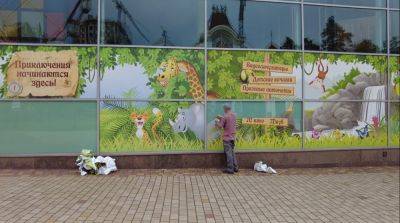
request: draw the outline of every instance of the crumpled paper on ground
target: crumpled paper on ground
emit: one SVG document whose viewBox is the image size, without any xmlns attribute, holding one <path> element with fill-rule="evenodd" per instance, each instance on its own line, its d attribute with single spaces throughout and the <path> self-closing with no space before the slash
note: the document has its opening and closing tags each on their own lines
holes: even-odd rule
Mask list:
<svg viewBox="0 0 400 223">
<path fill-rule="evenodd" d="M 277 173 L 273 168 L 268 166 L 267 164 L 262 162 L 263 161 L 259 161 L 255 163 L 254 168 L 255 171 L 268 173 L 275 174 Z"/>
<path fill-rule="evenodd" d="M 108 156 L 107 157 L 97 156 L 99 157 L 95 158 L 94 162 L 96 165 L 98 164 L 102 165 L 98 168 L 98 174 L 103 175 L 107 175 L 111 172 L 116 171 L 117 169 L 115 162 L 115 159 L 112 158 Z"/>
<path fill-rule="evenodd" d="M 81 176 L 88 175 L 86 174 L 104 175 L 108 175 L 109 173 L 117 170 L 116 164 L 114 159 L 108 156 L 106 157 L 99 156 L 95 158 L 91 150 L 82 150 L 81 154 L 78 157 L 76 161 L 76 165 L 80 168 L 79 169 Z"/>
<path fill-rule="evenodd" d="M 76 164 L 79 168 L 79 169 L 81 176 L 88 175 L 86 174 L 91 173 L 96 174 L 97 170 L 97 168 L 94 162 L 94 157 L 92 151 L 88 150 L 82 150 L 81 153 L 76 160 Z"/>
</svg>

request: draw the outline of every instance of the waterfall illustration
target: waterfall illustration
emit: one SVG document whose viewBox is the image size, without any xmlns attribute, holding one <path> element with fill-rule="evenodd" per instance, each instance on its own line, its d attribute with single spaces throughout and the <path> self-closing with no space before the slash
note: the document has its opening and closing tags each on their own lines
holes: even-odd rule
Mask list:
<svg viewBox="0 0 400 223">
<path fill-rule="evenodd" d="M 386 87 L 382 85 L 383 86 L 370 86 L 364 89 L 363 96 L 363 100 L 366 100 L 362 102 L 361 111 L 360 118 L 361 116 L 361 121 L 368 123 L 372 123 L 372 117 L 376 116 L 377 117 L 378 117 L 380 121 L 385 115 L 385 103 L 383 102 L 371 101 L 366 101 L 368 100 L 385 100 L 386 96 Z"/>
</svg>

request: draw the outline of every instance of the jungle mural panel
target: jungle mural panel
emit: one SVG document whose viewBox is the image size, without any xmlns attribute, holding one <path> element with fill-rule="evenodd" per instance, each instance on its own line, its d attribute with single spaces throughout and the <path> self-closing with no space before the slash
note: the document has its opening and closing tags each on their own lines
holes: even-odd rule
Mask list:
<svg viewBox="0 0 400 223">
<path fill-rule="evenodd" d="M 387 143 L 387 118 L 386 114 L 387 108 L 387 103 L 383 101 L 365 101 L 361 102 L 347 101 L 341 101 L 331 102 L 305 102 L 304 109 L 304 123 L 305 127 L 304 134 L 304 147 L 308 149 L 341 148 L 357 148 L 380 147 L 386 147 Z"/>
<path fill-rule="evenodd" d="M 301 53 L 287 52 L 239 51 L 211 50 L 208 52 L 207 99 L 240 99 L 281 100 L 294 100 L 302 98 L 302 84 Z"/>
<path fill-rule="evenodd" d="M 158 99 L 192 99 L 196 101 L 201 101 L 205 99 L 204 82 L 204 50 L 159 49 L 141 48 L 114 48 L 101 48 L 100 52 L 101 66 L 101 98 L 141 99 L 145 100 Z"/>
<path fill-rule="evenodd" d="M 230 104 L 234 113 L 236 113 L 237 119 L 236 149 L 240 150 L 298 150 L 301 148 L 302 132 L 301 134 L 302 127 L 301 106 L 301 102 L 264 102 L 260 101 L 256 102 L 245 101 L 219 102 L 214 101 L 207 103 L 207 132 L 208 150 L 223 150 L 221 135 L 221 129 L 215 127 L 215 120 L 218 115 L 223 115 L 223 106 L 226 102 Z"/>
<path fill-rule="evenodd" d="M 126 152 L 160 152 L 183 151 L 195 151 L 204 150 L 205 130 L 204 124 L 205 120 L 204 103 L 180 102 L 156 102 L 152 101 L 146 102 L 128 101 L 108 100 L 104 100 L 101 105 L 100 120 L 100 151 L 105 153 Z"/>
<path fill-rule="evenodd" d="M 393 147 L 398 148 L 400 147 L 400 102 L 392 102 L 394 103 L 390 103 L 389 116 L 389 147 Z"/>
<path fill-rule="evenodd" d="M 8 46 L 0 46 L 0 98 L 10 98 L 14 99 L 21 98 L 96 98 L 97 93 L 97 76 L 96 47 L 61 47 L 39 46 L 20 46 L 10 45 Z"/>
<path fill-rule="evenodd" d="M 400 100 L 400 57 L 398 56 L 393 56 L 389 58 L 389 69 L 390 73 L 389 84 L 389 89 L 390 99 L 393 100 Z"/>
<path fill-rule="evenodd" d="M 387 59 L 386 56 L 357 55 L 341 54 L 304 53 L 304 64 L 303 68 L 304 74 L 304 95 L 305 99 L 338 100 L 386 100 Z"/>
</svg>

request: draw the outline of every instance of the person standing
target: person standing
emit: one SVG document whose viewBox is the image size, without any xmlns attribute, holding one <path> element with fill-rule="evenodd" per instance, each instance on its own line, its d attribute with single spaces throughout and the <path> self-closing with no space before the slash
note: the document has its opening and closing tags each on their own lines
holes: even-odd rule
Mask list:
<svg viewBox="0 0 400 223">
<path fill-rule="evenodd" d="M 232 112 L 230 105 L 226 104 L 223 106 L 224 112 L 224 116 L 217 116 L 215 122 L 217 128 L 222 128 L 223 130 L 223 136 L 222 136 L 224 151 L 226 158 L 227 167 L 222 171 L 225 173 L 233 174 L 234 172 L 238 172 L 239 170 L 237 161 L 234 149 L 235 145 L 236 123 L 236 114 Z"/>
</svg>

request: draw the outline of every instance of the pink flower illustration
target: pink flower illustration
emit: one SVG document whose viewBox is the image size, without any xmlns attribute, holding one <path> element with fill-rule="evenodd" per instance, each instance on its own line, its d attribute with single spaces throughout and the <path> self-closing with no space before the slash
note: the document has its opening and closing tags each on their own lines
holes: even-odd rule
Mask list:
<svg viewBox="0 0 400 223">
<path fill-rule="evenodd" d="M 321 135 L 321 133 L 317 131 L 313 128 L 312 127 L 312 132 L 311 137 L 314 139 L 319 139 Z"/>
<path fill-rule="evenodd" d="M 380 124 L 380 121 L 378 117 L 377 116 L 373 116 L 372 119 L 374 129 L 375 128 L 379 128 Z"/>
</svg>

